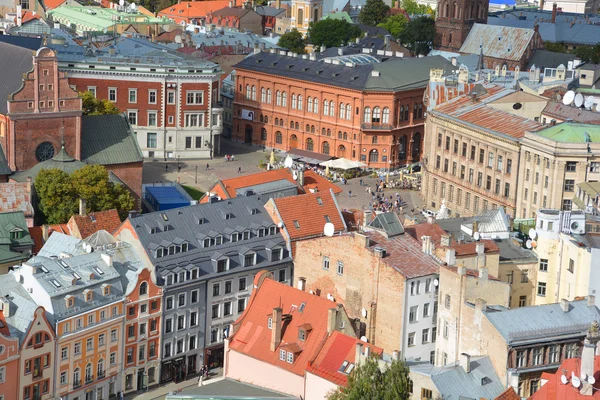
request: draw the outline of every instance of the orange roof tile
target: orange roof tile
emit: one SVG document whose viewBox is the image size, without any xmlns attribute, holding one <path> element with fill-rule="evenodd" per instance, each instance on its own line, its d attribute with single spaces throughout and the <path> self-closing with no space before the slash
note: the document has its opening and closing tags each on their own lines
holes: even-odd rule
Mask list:
<svg viewBox="0 0 600 400">
<path fill-rule="evenodd" d="M 334 226 L 335 232 L 345 231 L 346 227 L 334 196 L 330 191 L 324 192 L 311 193 L 303 195 L 286 197 L 273 199 L 276 209 L 284 224 L 291 240 L 296 240 L 323 235 L 323 230 L 326 223 L 331 222 Z"/>
<path fill-rule="evenodd" d="M 518 396 L 512 387 L 508 387 L 505 391 L 495 398 L 494 400 L 520 400 L 520 396 Z"/>
<path fill-rule="evenodd" d="M 596 381 L 592 388 L 593 395 L 585 395 L 571 385 L 571 383 L 561 384 L 561 377 L 563 369 L 567 371 L 567 377 L 570 381 L 572 372 L 579 377 L 580 375 L 581 358 L 573 358 L 564 360 L 556 373 L 528 400 L 600 400 L 600 356 L 595 356 L 594 363 L 594 377 Z"/>
<path fill-rule="evenodd" d="M 476 254 L 476 244 L 475 242 L 460 244 L 453 242 L 451 247 L 455 249 L 456 253 L 456 257 L 474 255 Z M 496 243 L 492 240 L 481 240 L 482 243 L 484 243 L 484 253 L 492 253 L 499 252 L 499 248 Z"/>
<path fill-rule="evenodd" d="M 439 115 L 452 117 L 462 122 L 508 136 L 514 138 L 522 138 L 526 131 L 536 131 L 544 127 L 543 125 L 533 120 L 511 114 L 507 112 L 492 107 L 486 104 L 488 102 L 494 99 L 503 97 L 502 93 L 506 92 L 507 95 L 513 92 L 503 87 L 495 86 L 485 86 L 486 93 L 479 96 L 474 102 L 468 93 L 457 97 L 435 108 L 432 112 Z"/>
<path fill-rule="evenodd" d="M 423 236 L 430 236 L 436 248 L 441 247 L 441 236 L 447 234 L 442 227 L 441 228 L 438 224 L 424 223 L 413 225 L 405 228 L 405 231 L 414 238 L 421 244 Z M 460 244 L 453 240 L 450 247 L 456 250 L 456 257 L 474 255 L 476 254 L 476 243 L 474 242 Z M 499 252 L 499 249 L 495 242 L 491 240 L 481 240 L 484 245 L 484 249 L 485 253 Z"/>
<path fill-rule="evenodd" d="M 46 6 L 46 10 L 51 10 L 56 8 L 66 2 L 66 0 L 44 0 L 44 5 Z"/>
<path fill-rule="evenodd" d="M 354 364 L 356 360 L 356 345 L 359 343 L 363 345 L 363 352 L 365 347 L 369 347 L 371 354 L 375 353 L 379 354 L 383 354 L 383 349 L 373 345 L 366 343 L 337 331 L 335 331 L 327 340 L 325 344 L 315 360 L 307 369 L 307 371 L 336 384 L 340 386 L 346 386 L 348 374 L 341 372 L 340 368 L 345 361 Z"/>
<path fill-rule="evenodd" d="M 30 235 L 34 242 L 34 246 L 32 250 L 33 254 L 37 254 L 43 246 L 45 242 L 43 239 L 43 226 L 35 226 L 28 228 Z M 55 232 L 59 232 L 67 235 L 71 235 L 67 224 L 57 224 L 55 225 L 48 225 L 48 238 Z"/>
<path fill-rule="evenodd" d="M 158 16 L 164 16 L 171 19 L 177 23 L 181 23 L 183 21 L 188 22 L 192 19 L 203 18 L 210 12 L 229 6 L 229 0 L 205 0 L 203 1 L 190 1 L 182 2 L 166 8 L 158 12 Z"/>
<path fill-rule="evenodd" d="M 466 276 L 469 276 L 477 278 L 479 277 L 479 270 L 466 268 Z M 458 272 L 458 267 L 456 266 L 443 266 L 443 268 L 445 268 L 456 273 Z M 499 281 L 500 280 L 496 277 L 491 275 L 488 275 L 488 279 L 491 280 L 495 281 Z"/>
<path fill-rule="evenodd" d="M 344 191 L 343 189 L 311 170 L 304 171 L 304 183 L 303 187 L 307 192 L 315 189 L 316 187 L 320 192 L 332 190 L 336 195 Z"/>
<path fill-rule="evenodd" d="M 266 271 L 261 271 L 255 277 L 255 287 L 246 310 L 234 324 L 229 346 L 230 351 L 235 351 L 288 371 L 297 375 L 303 376 L 310 360 L 315 359 L 328 336 L 327 325 L 329 309 L 338 307 L 337 303 L 322 298 L 297 289 L 269 278 L 264 279 Z M 284 315 L 289 315 L 289 321 L 283 324 L 281 343 L 272 353 L 270 349 L 271 333 L 268 327 L 268 319 L 276 307 L 282 308 Z M 293 364 L 279 359 L 281 349 L 291 344 L 297 344 L 294 350 L 302 350 L 294 354 Z M 307 323 L 311 324 L 312 329 L 306 333 L 304 341 L 299 340 L 299 327 Z M 302 312 L 299 307 L 304 304 Z"/>
<path fill-rule="evenodd" d="M 80 236 L 83 240 L 99 230 L 104 230 L 111 234 L 120 226 L 121 222 L 118 212 L 115 209 L 90 213 L 84 216 L 78 215 L 73 215 L 69 221 L 69 225 L 75 225 L 79 231 Z"/>
</svg>

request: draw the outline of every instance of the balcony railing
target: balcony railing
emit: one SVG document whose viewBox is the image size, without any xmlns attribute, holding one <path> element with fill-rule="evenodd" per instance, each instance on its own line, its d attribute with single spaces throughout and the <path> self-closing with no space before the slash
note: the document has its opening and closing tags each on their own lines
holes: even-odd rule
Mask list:
<svg viewBox="0 0 600 400">
<path fill-rule="evenodd" d="M 106 374 L 106 371 L 102 370 L 104 371 L 98 371 L 97 375 L 97 379 L 101 379 L 105 378 Z"/>
<path fill-rule="evenodd" d="M 91 375 L 89 375 L 85 377 L 85 383 L 88 384 L 93 382 L 93 376 Z"/>
<path fill-rule="evenodd" d="M 386 131 L 393 130 L 394 128 L 391 124 L 387 123 L 362 123 L 360 127 L 364 130 L 374 130 L 381 131 L 388 130 Z"/>
<path fill-rule="evenodd" d="M 77 388 L 81 387 L 81 381 L 79 380 L 74 380 L 73 385 L 73 389 L 77 389 Z"/>
</svg>

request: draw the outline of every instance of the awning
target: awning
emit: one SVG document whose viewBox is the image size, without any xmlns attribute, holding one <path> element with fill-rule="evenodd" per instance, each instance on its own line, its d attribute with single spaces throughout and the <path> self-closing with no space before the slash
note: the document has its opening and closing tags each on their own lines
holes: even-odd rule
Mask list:
<svg viewBox="0 0 600 400">
<path fill-rule="evenodd" d="M 292 148 L 287 151 L 287 154 L 292 156 L 295 160 L 297 158 L 293 156 L 297 156 L 303 159 L 309 159 L 318 160 L 317 164 L 321 162 L 329 160 L 334 157 L 324 154 L 300 149 Z"/>
<path fill-rule="evenodd" d="M 357 161 L 349 160 L 345 158 L 340 158 L 333 160 L 328 160 L 319 164 L 323 166 L 328 166 L 331 168 L 341 169 L 346 170 L 356 168 L 362 168 L 366 167 L 366 164 Z"/>
</svg>

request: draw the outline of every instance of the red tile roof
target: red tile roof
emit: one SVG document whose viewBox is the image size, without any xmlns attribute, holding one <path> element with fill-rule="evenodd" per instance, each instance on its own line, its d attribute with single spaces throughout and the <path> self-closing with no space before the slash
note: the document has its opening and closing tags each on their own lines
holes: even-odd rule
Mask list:
<svg viewBox="0 0 600 400">
<path fill-rule="evenodd" d="M 466 276 L 468 276 L 478 278 L 479 276 L 479 270 L 473 269 L 468 269 L 467 267 L 466 272 Z M 445 266 L 443 267 L 455 273 L 457 273 L 458 269 L 458 267 L 454 266 Z M 500 280 L 496 277 L 491 275 L 488 275 L 488 279 L 491 280 L 495 281 L 499 281 Z"/>
<path fill-rule="evenodd" d="M 44 0 L 44 5 L 46 6 L 46 10 L 51 10 L 56 8 L 66 2 L 66 0 Z"/>
<path fill-rule="evenodd" d="M 594 377 L 597 381 L 593 386 L 593 394 L 589 395 L 582 394 L 569 383 L 565 384 L 561 384 L 561 377 L 563 369 L 567 371 L 567 377 L 570 381 L 572 372 L 579 377 L 580 375 L 581 358 L 573 358 L 564 360 L 556 373 L 528 400 L 600 400 L 600 356 L 595 356 L 594 363 Z"/>
<path fill-rule="evenodd" d="M 455 249 L 456 253 L 456 257 L 465 256 L 476 255 L 476 245 L 475 241 L 470 243 L 459 244 L 453 243 L 451 247 Z M 484 251 L 486 254 L 499 252 L 499 248 L 496 243 L 492 240 L 481 240 L 482 243 L 484 243 Z"/>
<path fill-rule="evenodd" d="M 479 95 L 474 102 L 468 93 L 455 98 L 437 107 L 433 111 L 434 114 L 456 118 L 462 122 L 515 138 L 522 138 L 526 131 L 536 131 L 544 127 L 543 125 L 533 120 L 511 114 L 505 111 L 499 110 L 488 105 L 485 103 L 493 98 L 502 98 L 501 92 L 506 92 L 507 95 L 513 92 L 503 87 L 497 86 L 485 86 L 487 93 Z"/>
<path fill-rule="evenodd" d="M 34 214 L 34 210 L 32 204 L 30 184 L 29 182 L 8 182 L 4 183 L 0 183 L 0 212 L 7 212 L 22 211 L 26 217 L 32 217 Z"/>
<path fill-rule="evenodd" d="M 28 228 L 30 235 L 34 242 L 34 245 L 32 250 L 33 254 L 37 254 L 43 246 L 45 242 L 43 238 L 43 226 L 35 226 Z M 55 232 L 59 232 L 70 236 L 70 231 L 67 224 L 57 224 L 55 225 L 48 225 L 48 238 Z"/>
<path fill-rule="evenodd" d="M 239 189 L 251 186 L 273 182 L 285 179 L 292 183 L 297 184 L 297 182 L 289 169 L 277 169 L 275 170 L 265 171 L 249 175 L 244 175 L 237 177 L 218 181 L 208 192 L 215 193 L 222 198 L 235 198 Z M 308 170 L 304 172 L 304 185 L 299 188 L 298 194 L 313 191 L 316 189 L 320 192 L 325 192 L 332 189 L 335 194 L 341 193 L 343 190 L 336 185 L 312 171 Z M 207 202 L 209 197 L 205 196 L 200 202 Z"/>
<path fill-rule="evenodd" d="M 272 199 L 279 215 L 286 228 L 291 240 L 296 240 L 323 235 L 324 227 L 327 222 L 331 222 L 334 226 L 335 232 L 347 230 L 334 196 L 331 192 L 319 192 L 302 195 Z"/>
<path fill-rule="evenodd" d="M 508 387 L 505 391 L 495 398 L 494 400 L 521 400 L 520 396 L 518 396 L 512 387 Z"/>
<path fill-rule="evenodd" d="M 261 271 L 256 276 L 254 284 L 256 288 L 252 294 L 247 309 L 233 325 L 233 333 L 230 337 L 229 349 L 286 370 L 302 377 L 311 360 L 315 359 L 329 335 L 327 331 L 327 325 L 329 309 L 338 307 L 337 303 L 322 298 L 297 289 L 269 278 L 264 278 L 268 271 Z M 271 333 L 267 323 L 275 307 L 281 307 L 284 315 L 288 313 L 290 317 L 289 322 L 283 324 L 281 343 L 273 353 L 270 349 Z M 302 351 L 294 354 L 294 362 L 290 363 L 279 359 L 280 349 L 285 346 L 293 345 Z M 298 328 L 307 323 L 313 328 L 307 333 L 304 341 L 299 340 Z M 299 307 L 304 303 L 303 311 L 299 311 Z M 345 313 L 343 307 L 339 304 L 340 309 Z"/>
<path fill-rule="evenodd" d="M 189 22 L 191 19 L 204 18 L 208 13 L 228 6 L 229 2 L 228 0 L 206 0 L 202 1 L 190 1 L 182 2 L 166 8 L 158 12 L 159 17 L 164 16 L 171 19 L 177 23 L 181 23 L 182 21 Z"/>
<path fill-rule="evenodd" d="M 363 345 L 363 352 L 365 347 L 369 347 L 371 354 L 375 353 L 379 354 L 383 354 L 383 349 L 373 345 L 363 342 L 358 339 L 351 337 L 337 331 L 335 331 L 328 339 L 314 362 L 307 368 L 307 371 L 329 381 L 334 383 L 339 386 L 346 386 L 348 374 L 339 371 L 345 360 L 349 363 L 355 364 L 356 360 L 356 345 L 359 343 Z"/>
<path fill-rule="evenodd" d="M 78 230 L 80 238 L 84 239 L 100 230 L 104 230 L 111 234 L 120 226 L 121 222 L 118 212 L 115 209 L 90 213 L 84 216 L 77 215 L 73 215 L 68 222 L 69 227 L 72 232 L 76 232 Z"/>
<path fill-rule="evenodd" d="M 405 228 L 405 231 L 414 238 L 421 244 L 422 242 L 421 238 L 424 236 L 430 236 L 436 248 L 441 247 L 441 236 L 448 234 L 438 224 L 423 223 L 414 225 Z M 476 243 L 474 242 L 459 244 L 454 240 L 452 238 L 451 246 L 456 252 L 456 257 L 475 255 L 476 253 Z M 499 252 L 499 249 L 495 242 L 491 240 L 481 240 L 484 245 L 484 249 L 485 253 L 490 253 Z"/>
</svg>

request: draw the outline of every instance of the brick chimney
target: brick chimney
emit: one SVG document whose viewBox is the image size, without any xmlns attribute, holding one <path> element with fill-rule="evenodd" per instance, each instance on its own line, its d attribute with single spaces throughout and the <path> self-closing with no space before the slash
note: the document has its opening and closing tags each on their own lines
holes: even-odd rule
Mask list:
<svg viewBox="0 0 600 400">
<path fill-rule="evenodd" d="M 557 10 L 557 3 L 553 3 L 552 14 L 551 22 L 554 24 L 556 22 Z"/>
<path fill-rule="evenodd" d="M 282 308 L 274 308 L 272 314 L 271 340 L 270 345 L 270 351 L 274 352 L 277 348 L 281 342 L 282 320 Z"/>
<path fill-rule="evenodd" d="M 327 331 L 330 335 L 331 334 L 336 330 L 337 310 L 336 308 L 330 308 L 328 311 L 327 327 Z"/>
</svg>

